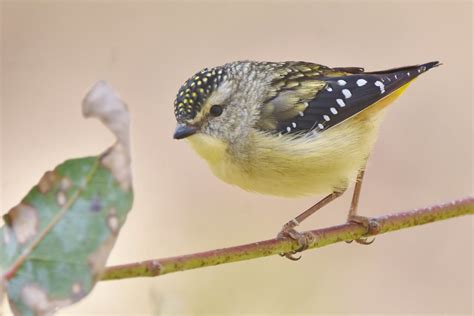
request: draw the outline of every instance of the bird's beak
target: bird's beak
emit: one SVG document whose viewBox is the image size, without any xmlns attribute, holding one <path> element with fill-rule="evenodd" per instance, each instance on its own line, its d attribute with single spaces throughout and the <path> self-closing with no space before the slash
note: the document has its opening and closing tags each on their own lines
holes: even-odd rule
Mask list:
<svg viewBox="0 0 474 316">
<path fill-rule="evenodd" d="M 198 131 L 198 128 L 197 127 L 184 124 L 178 124 L 175 131 L 174 135 L 174 139 L 182 139 L 190 136 L 194 134 Z"/>
</svg>

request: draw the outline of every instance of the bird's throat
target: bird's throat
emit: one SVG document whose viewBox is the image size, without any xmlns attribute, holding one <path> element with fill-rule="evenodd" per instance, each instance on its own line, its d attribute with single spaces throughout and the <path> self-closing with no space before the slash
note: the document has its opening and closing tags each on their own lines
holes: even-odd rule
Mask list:
<svg viewBox="0 0 474 316">
<path fill-rule="evenodd" d="M 214 137 L 209 136 L 202 133 L 197 133 L 187 138 L 193 149 L 204 159 L 210 164 L 215 164 L 222 160 L 227 150 L 227 145 L 222 141 Z"/>
</svg>

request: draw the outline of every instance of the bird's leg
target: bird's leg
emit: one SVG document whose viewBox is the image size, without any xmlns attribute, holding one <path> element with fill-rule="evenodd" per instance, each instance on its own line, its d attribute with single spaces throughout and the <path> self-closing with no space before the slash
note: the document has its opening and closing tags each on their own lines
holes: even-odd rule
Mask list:
<svg viewBox="0 0 474 316">
<path fill-rule="evenodd" d="M 376 226 L 377 224 L 367 217 L 357 215 L 358 204 L 359 202 L 359 198 L 362 186 L 363 178 L 365 173 L 365 169 L 361 169 L 358 174 L 354 190 L 350 208 L 348 214 L 347 221 L 351 223 L 356 223 L 362 225 L 366 228 L 368 232 L 372 230 L 372 226 Z M 376 239 L 369 240 L 366 238 L 360 238 L 355 240 L 358 244 L 368 245 L 372 243 Z"/>
<path fill-rule="evenodd" d="M 278 235 L 278 238 L 290 238 L 294 240 L 298 241 L 301 247 L 294 251 L 290 253 L 280 254 L 292 260 L 299 260 L 301 257 L 295 257 L 294 254 L 303 251 L 307 248 L 310 241 L 313 237 L 298 232 L 294 228 L 300 224 L 300 223 L 320 209 L 343 194 L 345 190 L 341 191 L 338 191 L 331 193 L 314 205 L 285 224 L 282 229 Z"/>
<path fill-rule="evenodd" d="M 361 169 L 358 174 L 355 185 L 351 203 L 348 215 L 348 221 L 356 221 L 357 215 L 357 211 L 362 184 L 365 171 L 364 169 Z"/>
</svg>

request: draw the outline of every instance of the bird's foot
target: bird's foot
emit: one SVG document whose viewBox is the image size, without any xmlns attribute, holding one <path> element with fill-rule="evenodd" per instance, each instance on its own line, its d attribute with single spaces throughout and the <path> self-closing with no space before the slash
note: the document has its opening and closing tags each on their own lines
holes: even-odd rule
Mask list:
<svg viewBox="0 0 474 316">
<path fill-rule="evenodd" d="M 380 224 L 376 219 L 362 216 L 354 215 L 356 216 L 350 216 L 348 219 L 348 223 L 353 223 L 364 226 L 367 230 L 366 234 L 370 234 L 370 235 L 379 233 L 380 228 Z M 354 240 L 356 242 L 363 245 L 368 245 L 372 244 L 375 240 L 375 237 L 369 240 L 367 237 L 363 237 Z M 351 243 L 353 240 L 349 240 L 351 241 L 347 241 L 347 243 Z"/>
<path fill-rule="evenodd" d="M 290 252 L 285 253 L 281 253 L 280 256 L 283 256 L 290 260 L 295 261 L 301 259 L 301 255 L 299 256 L 294 256 L 298 253 L 303 251 L 307 249 L 309 245 L 313 238 L 312 234 L 306 233 L 300 233 L 294 228 L 298 225 L 294 221 L 290 221 L 282 227 L 282 229 L 279 233 L 277 238 L 282 239 L 286 238 L 294 240 L 298 242 L 299 248 Z"/>
</svg>

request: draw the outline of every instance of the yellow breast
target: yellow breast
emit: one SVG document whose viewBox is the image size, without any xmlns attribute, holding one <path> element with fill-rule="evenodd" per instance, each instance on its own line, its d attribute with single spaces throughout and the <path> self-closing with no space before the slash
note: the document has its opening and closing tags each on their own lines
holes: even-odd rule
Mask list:
<svg viewBox="0 0 474 316">
<path fill-rule="evenodd" d="M 376 139 L 377 130 L 383 114 L 381 110 L 399 96 L 406 86 L 398 90 L 358 114 L 336 126 L 322 133 L 306 137 L 296 137 L 289 135 L 278 136 L 253 129 L 245 142 L 246 146 L 236 151 L 233 147 L 218 139 L 199 133 L 188 138 L 192 146 L 200 156 L 206 160 L 214 174 L 225 182 L 238 186 L 246 190 L 274 195 L 291 197 L 315 194 L 327 194 L 337 190 L 345 189 L 356 177 L 359 170 L 364 167 L 372 147 Z"/>
</svg>

